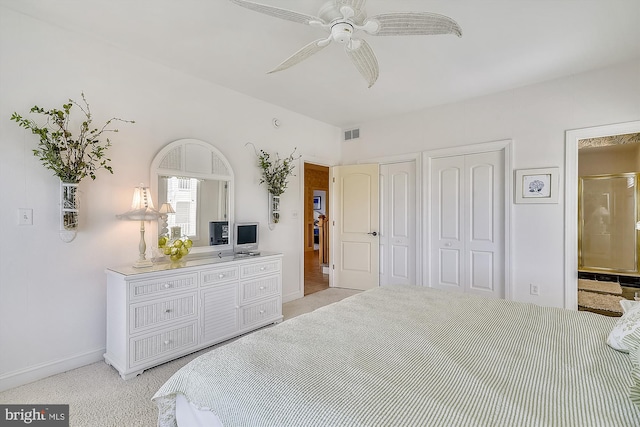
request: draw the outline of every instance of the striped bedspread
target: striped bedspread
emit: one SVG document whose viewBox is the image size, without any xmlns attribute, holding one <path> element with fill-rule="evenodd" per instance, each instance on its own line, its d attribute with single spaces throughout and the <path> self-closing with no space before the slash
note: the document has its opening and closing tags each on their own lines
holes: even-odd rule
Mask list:
<svg viewBox="0 0 640 427">
<path fill-rule="evenodd" d="M 384 287 L 362 293 L 273 327 L 253 333 L 199 357 L 176 373 L 153 397 L 159 407 L 161 427 L 175 426 L 175 395 L 182 392 L 193 405 L 213 411 L 225 426 L 520 426 L 640 426 L 640 409 L 629 400 L 628 390 L 632 382 L 629 355 L 615 351 L 606 345 L 606 338 L 616 319 L 593 314 L 499 300 L 491 300 L 419 287 Z"/>
</svg>

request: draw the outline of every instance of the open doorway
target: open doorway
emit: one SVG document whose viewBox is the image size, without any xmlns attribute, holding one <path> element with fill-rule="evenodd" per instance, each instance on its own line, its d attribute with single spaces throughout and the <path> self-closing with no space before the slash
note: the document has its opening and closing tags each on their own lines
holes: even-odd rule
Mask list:
<svg viewBox="0 0 640 427">
<path fill-rule="evenodd" d="M 583 140 L 632 134 L 640 132 L 640 121 L 621 123 L 567 131 L 565 138 L 565 260 L 565 295 L 564 308 L 578 310 L 579 272 L 579 207 L 578 198 L 579 170 L 578 153 L 581 139 Z"/>
<path fill-rule="evenodd" d="M 640 157 L 640 132 L 595 138 L 579 139 L 578 147 L 578 309 L 610 316 L 622 316 L 623 310 L 619 303 L 621 299 L 633 300 L 639 290 L 640 260 L 638 252 L 638 236 L 637 225 L 640 220 L 638 208 Z"/>
<path fill-rule="evenodd" d="M 330 238 L 329 215 L 329 167 L 304 162 L 304 169 L 304 274 L 304 296 L 329 288 L 329 277 L 328 270 Z"/>
</svg>

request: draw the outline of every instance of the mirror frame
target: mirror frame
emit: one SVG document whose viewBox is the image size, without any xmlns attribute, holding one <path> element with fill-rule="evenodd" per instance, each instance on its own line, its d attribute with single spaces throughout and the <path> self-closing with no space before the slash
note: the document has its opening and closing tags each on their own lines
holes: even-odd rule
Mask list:
<svg viewBox="0 0 640 427">
<path fill-rule="evenodd" d="M 225 245 L 207 246 L 194 246 L 189 254 L 205 255 L 233 251 L 234 199 L 234 173 L 228 160 L 218 149 L 208 142 L 196 139 L 181 139 L 169 143 L 158 152 L 151 163 L 150 172 L 150 185 L 152 193 L 157 203 L 159 203 L 158 186 L 158 176 L 170 176 L 174 175 L 193 178 L 224 181 L 228 181 L 228 199 L 229 243 Z M 211 152 L 211 169 L 209 173 L 192 171 L 187 163 L 189 147 L 195 146 L 201 152 L 203 148 Z M 153 245 L 157 249 L 158 230 L 156 229 Z"/>
</svg>

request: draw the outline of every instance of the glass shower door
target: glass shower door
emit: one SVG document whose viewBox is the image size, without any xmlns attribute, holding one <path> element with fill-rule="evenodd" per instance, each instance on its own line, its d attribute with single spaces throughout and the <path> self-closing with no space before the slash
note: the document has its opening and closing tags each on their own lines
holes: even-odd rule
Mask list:
<svg viewBox="0 0 640 427">
<path fill-rule="evenodd" d="M 597 270 L 611 272 L 638 273 L 637 238 L 638 211 L 637 206 L 638 184 L 638 174 L 634 173 L 588 176 L 580 177 L 579 190 L 579 268 L 583 270 Z"/>
</svg>

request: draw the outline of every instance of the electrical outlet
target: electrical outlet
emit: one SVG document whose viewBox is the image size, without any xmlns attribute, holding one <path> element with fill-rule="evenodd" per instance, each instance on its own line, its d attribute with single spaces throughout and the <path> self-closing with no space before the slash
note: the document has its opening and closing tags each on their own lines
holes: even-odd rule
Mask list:
<svg viewBox="0 0 640 427">
<path fill-rule="evenodd" d="M 33 210 L 28 208 L 19 208 L 18 211 L 18 225 L 33 225 Z"/>
<path fill-rule="evenodd" d="M 530 284 L 530 294 L 538 296 L 539 294 L 539 286 L 534 284 Z"/>
</svg>

